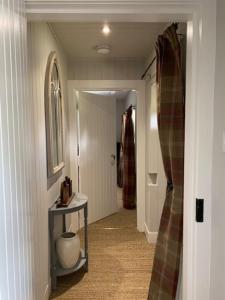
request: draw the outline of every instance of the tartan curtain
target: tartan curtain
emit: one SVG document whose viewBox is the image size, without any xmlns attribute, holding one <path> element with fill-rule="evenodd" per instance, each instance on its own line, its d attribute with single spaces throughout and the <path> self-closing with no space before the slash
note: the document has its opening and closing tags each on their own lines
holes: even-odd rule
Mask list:
<svg viewBox="0 0 225 300">
<path fill-rule="evenodd" d="M 181 61 L 180 46 L 176 30 L 176 25 L 172 24 L 158 39 L 156 45 L 157 69 L 158 103 L 158 121 L 159 135 L 163 161 L 165 173 L 167 178 L 167 183 L 166 197 L 161 218 L 157 241 L 152 273 L 149 291 L 148 300 L 174 300 L 176 295 L 179 272 L 183 233 L 183 194 L 184 172 L 184 125 L 185 109 L 183 85 L 181 66 Z"/>
<path fill-rule="evenodd" d="M 123 168 L 124 170 L 123 161 L 123 153 L 124 143 L 125 129 L 126 115 L 125 112 L 122 116 L 121 123 L 121 136 L 120 153 L 119 158 L 118 175 L 118 186 L 122 188 L 123 186 Z"/>
<path fill-rule="evenodd" d="M 123 207 L 127 209 L 132 209 L 136 207 L 136 178 L 135 155 L 135 147 L 134 130 L 134 126 L 132 118 L 132 107 L 129 107 L 126 113 L 125 122 L 125 128 L 123 146 Z"/>
</svg>

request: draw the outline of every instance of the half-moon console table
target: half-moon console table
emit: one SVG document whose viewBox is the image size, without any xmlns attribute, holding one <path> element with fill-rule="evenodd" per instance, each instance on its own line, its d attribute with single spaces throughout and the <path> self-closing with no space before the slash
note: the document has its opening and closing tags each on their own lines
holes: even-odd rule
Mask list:
<svg viewBox="0 0 225 300">
<path fill-rule="evenodd" d="M 73 194 L 73 199 L 67 207 L 63 207 L 57 208 L 57 200 L 49 209 L 49 229 L 50 239 L 51 269 L 51 273 L 52 289 L 56 289 L 57 281 L 57 277 L 66 275 L 74 272 L 78 270 L 84 266 L 86 273 L 88 270 L 88 235 L 87 228 L 88 206 L 88 199 L 86 195 L 78 193 L 79 194 Z M 77 263 L 70 269 L 66 269 L 62 268 L 58 261 L 56 252 L 56 248 L 54 236 L 54 217 L 57 215 L 63 215 L 63 232 L 67 231 L 66 230 L 66 220 L 65 215 L 79 211 L 79 210 L 83 209 L 84 213 L 84 223 L 85 227 L 84 234 L 85 235 L 84 240 L 84 249 L 81 249 L 79 258 Z"/>
</svg>

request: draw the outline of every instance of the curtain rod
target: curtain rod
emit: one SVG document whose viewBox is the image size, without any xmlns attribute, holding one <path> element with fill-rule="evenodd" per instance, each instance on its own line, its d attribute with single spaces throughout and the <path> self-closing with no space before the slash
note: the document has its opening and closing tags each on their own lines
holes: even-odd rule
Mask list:
<svg viewBox="0 0 225 300">
<path fill-rule="evenodd" d="M 151 67 L 156 59 L 156 56 L 154 56 L 154 57 L 145 70 L 141 77 L 142 81 L 143 80 Z"/>
<path fill-rule="evenodd" d="M 149 63 L 141 77 L 142 81 L 143 80 L 151 67 L 156 59 L 156 56 L 154 56 L 154 57 L 150 63 Z M 179 23 L 178 25 L 178 23 L 174 23 L 175 27 L 176 25 L 176 31 L 178 28 Z M 186 36 L 183 34 L 177 34 L 178 36 L 182 37 Z"/>
</svg>

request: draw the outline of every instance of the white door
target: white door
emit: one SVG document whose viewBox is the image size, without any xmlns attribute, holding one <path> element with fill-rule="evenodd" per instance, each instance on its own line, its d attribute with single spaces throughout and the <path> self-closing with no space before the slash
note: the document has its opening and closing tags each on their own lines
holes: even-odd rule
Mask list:
<svg viewBox="0 0 225 300">
<path fill-rule="evenodd" d="M 94 222 L 114 213 L 117 211 L 116 194 L 116 162 L 115 158 L 116 152 L 116 97 L 99 95 L 83 92 L 79 94 L 79 102 L 78 106 L 79 116 L 79 163 L 78 161 L 79 169 L 80 192 L 85 194 L 88 196 L 89 204 L 88 203 L 89 214 L 88 219 L 90 223 Z"/>
</svg>

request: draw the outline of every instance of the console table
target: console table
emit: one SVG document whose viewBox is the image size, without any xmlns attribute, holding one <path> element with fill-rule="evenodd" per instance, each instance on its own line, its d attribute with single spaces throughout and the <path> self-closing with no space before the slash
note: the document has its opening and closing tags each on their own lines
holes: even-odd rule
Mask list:
<svg viewBox="0 0 225 300">
<path fill-rule="evenodd" d="M 49 209 L 49 226 L 50 244 L 51 266 L 51 271 L 52 289 L 56 289 L 57 281 L 57 277 L 66 275 L 74 272 L 78 270 L 82 267 L 84 267 L 86 273 L 88 270 L 88 235 L 87 228 L 88 206 L 88 200 L 87 196 L 83 194 L 78 193 L 72 195 L 73 199 L 67 207 L 63 207 L 57 208 L 57 200 Z M 65 269 L 61 267 L 59 263 L 57 258 L 55 241 L 54 236 L 54 217 L 57 215 L 62 215 L 63 219 L 63 232 L 67 231 L 66 230 L 66 219 L 65 215 L 72 213 L 77 212 L 83 208 L 84 216 L 84 249 L 81 249 L 79 258 L 77 263 L 73 267 L 69 269 Z"/>
</svg>

